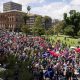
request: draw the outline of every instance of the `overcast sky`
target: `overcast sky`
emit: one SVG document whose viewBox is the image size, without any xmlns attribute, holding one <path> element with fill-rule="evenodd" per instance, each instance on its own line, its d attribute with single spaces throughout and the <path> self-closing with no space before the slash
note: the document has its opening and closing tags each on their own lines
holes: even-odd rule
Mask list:
<svg viewBox="0 0 80 80">
<path fill-rule="evenodd" d="M 3 3 L 6 2 L 11 1 L 19 3 L 23 5 L 23 11 L 26 11 L 26 8 L 29 4 L 31 7 L 31 13 L 43 15 L 43 16 L 47 15 L 53 18 L 54 19 L 62 19 L 63 17 L 63 13 L 67 12 L 67 14 L 70 10 L 74 9 L 78 11 L 80 11 L 80 0 L 0 0 L 0 11 L 4 11 L 3 10 L 2 6 L 3 8 Z"/>
</svg>

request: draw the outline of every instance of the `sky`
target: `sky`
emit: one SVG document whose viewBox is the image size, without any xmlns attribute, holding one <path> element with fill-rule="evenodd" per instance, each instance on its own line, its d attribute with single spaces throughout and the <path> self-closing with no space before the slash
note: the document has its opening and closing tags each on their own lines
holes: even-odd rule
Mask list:
<svg viewBox="0 0 80 80">
<path fill-rule="evenodd" d="M 31 13 L 36 14 L 42 15 L 45 16 L 45 15 L 49 16 L 53 19 L 58 19 L 62 20 L 63 18 L 63 14 L 66 13 L 67 13 L 71 10 L 75 10 L 80 11 L 80 0 L 0 0 L 0 9 L 1 13 L 3 10 L 3 3 L 10 1 L 16 2 L 22 4 L 23 8 L 21 9 L 25 12 L 27 12 L 27 7 L 28 5 L 31 6 Z"/>
</svg>

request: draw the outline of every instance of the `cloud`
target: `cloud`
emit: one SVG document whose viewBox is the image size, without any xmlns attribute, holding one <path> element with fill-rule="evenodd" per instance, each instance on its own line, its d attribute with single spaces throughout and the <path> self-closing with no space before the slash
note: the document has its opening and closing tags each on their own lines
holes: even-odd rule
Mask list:
<svg viewBox="0 0 80 80">
<path fill-rule="evenodd" d="M 60 2 L 54 2 L 56 3 L 52 3 L 48 5 L 45 5 L 41 7 L 36 7 L 32 9 L 32 13 L 35 13 L 40 14 L 44 16 L 47 15 L 53 18 L 54 20 L 54 18 L 57 19 L 55 18 L 62 19 L 63 17 L 63 13 L 68 11 L 68 5 L 64 4 L 66 3 Z"/>
<path fill-rule="evenodd" d="M 54 2 L 55 1 L 51 2 L 48 3 L 47 1 L 49 0 L 11 0 L 18 3 L 19 3 L 23 5 L 23 11 L 27 12 L 25 11 L 27 11 L 26 7 L 31 3 L 39 4 L 39 6 L 34 6 L 33 4 L 33 7 L 31 9 L 31 13 L 35 14 L 39 14 L 44 16 L 47 15 L 53 18 L 54 19 L 63 19 L 63 13 L 66 13 L 64 12 L 68 13 L 69 11 L 74 9 L 75 10 L 80 11 L 80 0 L 68 0 L 68 3 L 67 0 L 56 1 Z M 9 0 L 2 0 L 4 1 L 1 0 L 0 5 L 1 5 L 0 8 L 1 12 L 2 10 L 2 3 L 4 2 L 11 1 Z M 46 2 L 47 4 L 44 3 Z M 43 5 L 40 5 L 41 4 Z"/>
<path fill-rule="evenodd" d="M 71 3 L 73 5 L 80 5 L 80 0 L 72 0 Z"/>
<path fill-rule="evenodd" d="M 32 13 L 35 13 L 40 14 L 44 16 L 45 15 L 47 15 L 53 18 L 54 19 L 63 19 L 63 14 L 65 13 L 69 13 L 70 10 L 75 10 L 80 11 L 80 7 L 79 3 L 80 5 L 80 0 L 71 0 L 71 2 L 67 3 L 69 4 L 65 3 L 66 0 L 65 0 L 62 2 L 54 2 L 47 5 L 42 5 L 44 6 L 32 8 Z"/>
<path fill-rule="evenodd" d="M 3 11 L 3 3 L 0 3 L 0 12 Z"/>
<path fill-rule="evenodd" d="M 41 3 L 45 1 L 46 0 L 12 0 L 12 1 L 25 5 L 25 4 L 34 3 Z"/>
<path fill-rule="evenodd" d="M 39 1 L 40 3 L 45 2 L 45 0 L 41 0 Z"/>
<path fill-rule="evenodd" d="M 45 0 L 11 0 L 14 2 L 22 4 L 22 10 L 26 12 L 27 10 L 26 6 L 27 7 L 30 3 L 36 3 L 36 4 L 45 2 Z"/>
</svg>

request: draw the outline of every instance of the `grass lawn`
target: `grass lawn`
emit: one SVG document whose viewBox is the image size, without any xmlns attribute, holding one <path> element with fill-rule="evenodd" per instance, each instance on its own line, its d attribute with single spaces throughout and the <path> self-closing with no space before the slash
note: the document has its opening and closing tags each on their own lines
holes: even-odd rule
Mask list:
<svg viewBox="0 0 80 80">
<path fill-rule="evenodd" d="M 61 35 L 57 36 L 58 35 L 54 35 L 52 36 L 48 36 L 48 38 L 49 38 L 51 43 L 53 44 L 53 40 L 55 43 L 58 39 L 59 40 L 63 43 L 66 43 L 69 47 L 69 45 L 72 46 L 79 46 L 80 44 L 80 38 L 76 39 L 65 35 Z M 65 39 L 65 37 L 66 37 L 66 38 Z"/>
</svg>

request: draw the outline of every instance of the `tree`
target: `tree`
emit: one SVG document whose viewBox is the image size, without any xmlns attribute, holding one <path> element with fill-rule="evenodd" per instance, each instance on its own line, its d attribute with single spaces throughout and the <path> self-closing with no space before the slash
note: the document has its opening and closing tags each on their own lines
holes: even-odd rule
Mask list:
<svg viewBox="0 0 80 80">
<path fill-rule="evenodd" d="M 6 64 L 9 64 L 7 65 L 7 69 L 4 71 L 3 72 L 0 72 L 0 78 L 4 78 L 5 80 L 33 80 L 33 75 L 31 71 L 31 67 L 28 67 L 28 66 L 31 66 L 32 62 L 33 61 L 32 58 L 28 57 L 29 59 L 25 59 L 25 61 L 22 60 L 19 60 L 19 58 L 18 58 L 19 57 L 14 55 L 14 54 L 8 54 L 6 59 Z M 19 79 L 15 79 L 15 77 Z M 26 75 L 28 75 L 26 76 Z M 17 74 L 16 74 L 17 73 Z M 28 77 L 27 77 L 28 76 Z M 5 78 L 6 78 L 6 79 Z"/>
<path fill-rule="evenodd" d="M 29 26 L 25 25 L 24 24 L 21 28 L 21 31 L 27 34 L 27 36 L 30 32 L 30 30 Z"/>
<path fill-rule="evenodd" d="M 47 30 L 45 32 L 46 35 L 53 35 L 54 33 L 54 27 L 52 27 Z"/>
<path fill-rule="evenodd" d="M 41 16 L 37 16 L 35 20 L 34 26 L 32 27 L 32 31 L 34 35 L 39 35 L 39 36 L 44 34 L 45 32 L 45 30 L 42 23 L 42 17 Z"/>
<path fill-rule="evenodd" d="M 24 22 L 25 26 L 26 24 L 26 20 L 30 19 L 29 18 L 29 16 L 27 14 L 23 16 Z"/>
<path fill-rule="evenodd" d="M 27 6 L 27 14 L 30 15 L 31 6 Z M 28 15 L 28 20 L 30 24 L 30 20 Z M 29 26 L 30 26 L 30 25 L 29 24 Z"/>
<path fill-rule="evenodd" d="M 77 34 L 80 38 L 80 29 Z"/>
<path fill-rule="evenodd" d="M 74 32 L 74 36 L 77 36 L 77 34 L 80 29 L 80 12 L 78 12 L 75 10 L 70 10 L 69 15 L 68 17 L 66 12 L 64 15 L 64 20 L 65 24 L 66 24 L 64 28 L 65 28 L 70 25 L 75 26 L 70 28 L 72 28 Z M 73 36 L 73 35 L 72 34 L 72 36 Z"/>
<path fill-rule="evenodd" d="M 68 19 L 67 18 L 67 13 L 64 13 L 64 20 Z"/>
<path fill-rule="evenodd" d="M 62 32 L 63 25 L 63 21 L 58 22 L 55 26 L 54 24 L 54 33 L 57 33 L 57 35 Z"/>
<path fill-rule="evenodd" d="M 67 26 L 64 30 L 64 33 L 71 36 L 74 36 L 74 32 L 73 25 L 71 25 Z"/>
<path fill-rule="evenodd" d="M 42 19 L 44 19 L 45 26 L 44 24 L 46 30 L 47 29 L 52 26 L 46 26 L 52 22 L 52 19 L 48 16 L 46 16 Z"/>
<path fill-rule="evenodd" d="M 37 29 L 37 32 L 39 36 L 46 34 L 45 33 L 45 29 L 44 28 L 41 28 Z"/>
<path fill-rule="evenodd" d="M 27 6 L 27 13 L 30 13 L 31 7 L 32 6 Z"/>
</svg>

